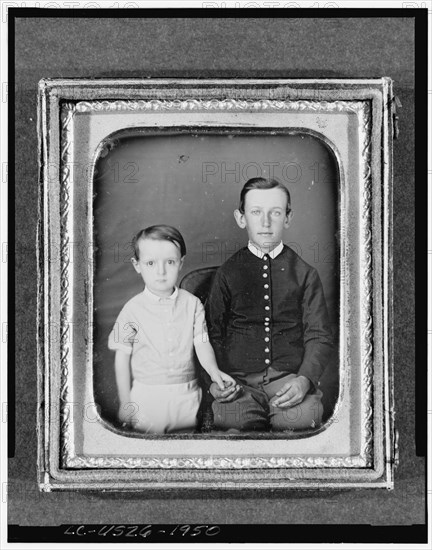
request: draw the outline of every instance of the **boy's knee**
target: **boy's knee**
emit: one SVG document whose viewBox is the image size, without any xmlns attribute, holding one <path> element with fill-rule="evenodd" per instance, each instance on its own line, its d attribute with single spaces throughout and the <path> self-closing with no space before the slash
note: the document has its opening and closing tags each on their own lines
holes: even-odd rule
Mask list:
<svg viewBox="0 0 432 550">
<path fill-rule="evenodd" d="M 305 429 L 319 427 L 322 421 L 323 407 L 320 399 L 310 399 L 306 398 L 302 403 L 293 407 L 283 409 L 271 406 L 270 409 L 270 422 L 273 430 L 277 431 Z"/>
<path fill-rule="evenodd" d="M 244 423 L 244 414 L 242 414 L 241 405 L 239 402 L 233 401 L 234 402 L 221 403 L 215 400 L 212 405 L 214 420 L 214 424 L 215 428 L 226 430 L 230 428 L 243 429 Z"/>
<path fill-rule="evenodd" d="M 228 430 L 233 428 L 243 431 L 248 431 L 265 430 L 267 426 L 265 416 L 256 406 L 252 407 L 247 403 L 240 401 L 236 401 L 225 403 L 214 401 L 212 405 L 214 418 L 213 422 L 216 429 Z"/>
</svg>

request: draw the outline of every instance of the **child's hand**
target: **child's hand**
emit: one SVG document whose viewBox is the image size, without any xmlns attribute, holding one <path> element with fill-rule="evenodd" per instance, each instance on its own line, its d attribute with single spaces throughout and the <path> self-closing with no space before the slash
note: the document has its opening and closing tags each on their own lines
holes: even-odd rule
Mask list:
<svg viewBox="0 0 432 550">
<path fill-rule="evenodd" d="M 210 392 L 215 399 L 219 402 L 227 402 L 234 401 L 238 396 L 241 391 L 241 387 L 232 377 L 225 373 L 219 370 L 219 377 L 215 376 L 212 384 L 210 388 Z"/>
<path fill-rule="evenodd" d="M 225 390 L 221 390 L 218 385 L 214 382 L 210 387 L 210 392 L 216 401 L 223 403 L 228 402 L 234 401 L 238 396 L 242 390 L 241 386 L 237 384 L 228 386 Z"/>
<path fill-rule="evenodd" d="M 225 389 L 231 386 L 236 386 L 237 384 L 237 382 L 229 375 L 221 371 L 220 373 L 223 383 L 223 388 L 220 389 Z"/>
<path fill-rule="evenodd" d="M 225 373 L 219 370 L 219 371 L 214 374 L 211 381 L 215 382 L 222 391 L 229 387 L 233 385 L 236 385 L 236 382 L 232 377 Z"/>
</svg>

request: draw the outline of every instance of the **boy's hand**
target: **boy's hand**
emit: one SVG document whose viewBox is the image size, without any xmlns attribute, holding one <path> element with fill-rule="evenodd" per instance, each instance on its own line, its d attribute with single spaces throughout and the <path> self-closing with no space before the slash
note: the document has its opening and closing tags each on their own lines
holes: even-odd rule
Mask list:
<svg viewBox="0 0 432 550">
<path fill-rule="evenodd" d="M 275 395 L 276 399 L 271 403 L 275 406 L 281 408 L 287 408 L 295 406 L 301 403 L 309 390 L 311 383 L 309 379 L 304 376 L 300 375 L 286 383 Z"/>
<path fill-rule="evenodd" d="M 219 402 L 227 402 L 234 401 L 238 396 L 241 390 L 241 386 L 236 383 L 234 379 L 225 373 L 221 372 L 221 376 L 224 381 L 224 383 L 221 388 L 220 384 L 215 381 L 212 383 L 209 390 L 213 397 Z"/>
</svg>

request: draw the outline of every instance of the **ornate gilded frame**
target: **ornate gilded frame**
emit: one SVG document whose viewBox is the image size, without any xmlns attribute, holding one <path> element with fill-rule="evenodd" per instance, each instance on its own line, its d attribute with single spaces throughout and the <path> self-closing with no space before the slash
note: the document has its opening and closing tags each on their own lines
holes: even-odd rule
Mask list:
<svg viewBox="0 0 432 550">
<path fill-rule="evenodd" d="M 38 311 L 39 329 L 38 352 L 38 462 L 39 488 L 44 491 L 63 489 L 129 490 L 185 488 L 332 488 L 393 487 L 393 470 L 397 456 L 394 417 L 392 361 L 392 170 L 393 104 L 392 80 L 384 78 L 371 80 L 41 80 L 39 87 L 40 209 L 38 240 Z M 105 141 L 116 132 L 129 128 L 182 128 L 247 127 L 256 132 L 262 128 L 309 133 L 319 137 L 332 149 L 340 169 L 340 364 L 341 390 L 334 414 L 324 427 L 310 438 L 250 440 L 239 438 L 129 437 L 107 425 L 97 412 L 92 393 L 92 355 L 91 332 L 93 295 L 92 278 L 92 192 L 94 163 Z M 76 163 L 88 166 L 87 178 L 75 177 Z M 78 237 L 90 247 L 85 259 L 75 245 Z"/>
</svg>

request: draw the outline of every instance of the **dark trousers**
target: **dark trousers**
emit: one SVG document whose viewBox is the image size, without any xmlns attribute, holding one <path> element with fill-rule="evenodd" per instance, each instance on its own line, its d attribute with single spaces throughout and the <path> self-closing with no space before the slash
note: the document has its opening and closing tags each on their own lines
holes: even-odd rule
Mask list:
<svg viewBox="0 0 432 550">
<path fill-rule="evenodd" d="M 243 431 L 267 431 L 271 429 L 277 431 L 304 429 L 319 426 L 322 420 L 323 408 L 321 401 L 323 393 L 319 390 L 308 393 L 300 404 L 289 408 L 273 407 L 272 402 L 276 400 L 275 394 L 290 380 L 297 376 L 293 374 L 288 374 L 269 367 L 264 371 L 256 373 L 230 373 L 242 387 L 242 391 L 235 401 L 224 403 L 220 403 L 215 400 L 212 405 L 214 417 L 214 425 L 216 429 L 237 429 Z"/>
</svg>

